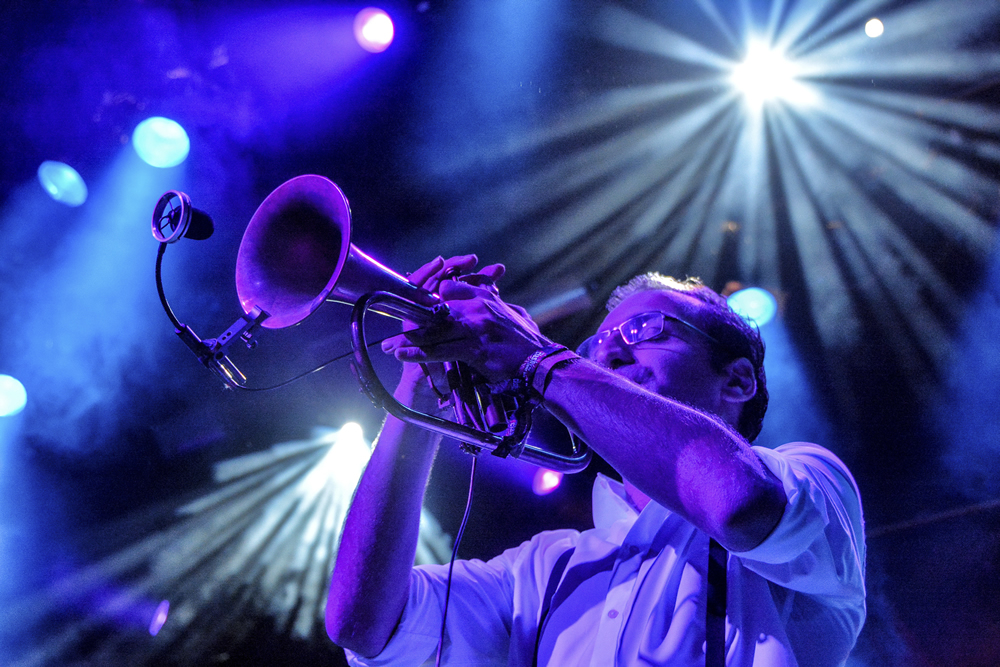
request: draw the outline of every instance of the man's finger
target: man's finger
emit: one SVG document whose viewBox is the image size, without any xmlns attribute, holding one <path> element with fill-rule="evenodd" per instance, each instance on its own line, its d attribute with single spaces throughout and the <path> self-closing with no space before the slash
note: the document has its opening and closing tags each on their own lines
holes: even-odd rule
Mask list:
<svg viewBox="0 0 1000 667">
<path fill-rule="evenodd" d="M 425 264 L 409 275 L 409 281 L 416 286 L 423 286 L 424 282 L 433 275 L 441 271 L 444 265 L 444 259 L 440 256 Z"/>
</svg>

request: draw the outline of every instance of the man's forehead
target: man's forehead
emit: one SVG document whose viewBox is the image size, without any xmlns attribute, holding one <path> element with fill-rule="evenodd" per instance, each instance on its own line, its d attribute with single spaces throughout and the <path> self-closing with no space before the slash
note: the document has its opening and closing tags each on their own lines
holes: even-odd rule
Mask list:
<svg viewBox="0 0 1000 667">
<path fill-rule="evenodd" d="M 636 315 L 647 312 L 661 312 L 679 317 L 686 320 L 699 320 L 698 314 L 703 304 L 698 298 L 678 291 L 670 290 L 645 290 L 631 295 L 626 298 L 607 315 L 602 325 L 602 329 L 613 327 Z"/>
</svg>

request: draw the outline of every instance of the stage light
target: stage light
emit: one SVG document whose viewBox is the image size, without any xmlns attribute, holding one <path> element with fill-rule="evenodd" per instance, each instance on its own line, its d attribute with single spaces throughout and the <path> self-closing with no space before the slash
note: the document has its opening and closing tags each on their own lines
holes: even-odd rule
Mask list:
<svg viewBox="0 0 1000 667">
<path fill-rule="evenodd" d="M 163 117 L 152 117 L 145 120 L 136 127 L 132 138 L 134 149 L 141 159 L 152 166 L 162 168 L 167 168 L 179 165 L 187 158 L 190 148 L 190 142 L 187 134 L 181 125 L 174 121 Z"/>
<path fill-rule="evenodd" d="M 884 24 L 877 18 L 872 18 L 865 24 L 865 31 L 868 37 L 872 38 L 876 38 L 882 35 L 884 31 Z"/>
<path fill-rule="evenodd" d="M 764 289 L 756 288 L 745 288 L 734 293 L 726 299 L 734 311 L 749 322 L 755 324 L 759 327 L 773 319 L 777 311 L 777 304 L 773 295 Z"/>
<path fill-rule="evenodd" d="M 354 23 L 354 34 L 359 45 L 364 49 L 372 53 L 379 53 L 385 51 L 392 42 L 394 35 L 394 28 L 392 20 L 383 10 L 375 8 L 367 8 L 362 10 L 356 15 Z"/>
<path fill-rule="evenodd" d="M 752 41 L 748 44 L 745 59 L 731 70 L 730 81 L 743 95 L 750 109 L 758 109 L 768 102 L 781 100 L 799 105 L 808 105 L 814 101 L 814 94 L 797 79 L 797 67 L 779 50 L 771 48 L 760 42 Z"/>
<path fill-rule="evenodd" d="M 37 173 L 39 182 L 46 191 L 54 200 L 72 207 L 80 206 L 86 201 L 88 193 L 87 186 L 78 172 L 73 168 L 65 163 L 54 161 L 44 161 L 39 167 Z"/>
<path fill-rule="evenodd" d="M 557 489 L 561 483 L 563 477 L 562 473 L 546 469 L 540 468 L 535 472 L 532 488 L 536 495 L 546 495 Z"/>
<path fill-rule="evenodd" d="M 12 376 L 6 375 L 0 375 L 0 417 L 6 417 L 15 415 L 21 412 L 26 405 L 27 395 L 25 388 L 22 383 Z"/>
</svg>

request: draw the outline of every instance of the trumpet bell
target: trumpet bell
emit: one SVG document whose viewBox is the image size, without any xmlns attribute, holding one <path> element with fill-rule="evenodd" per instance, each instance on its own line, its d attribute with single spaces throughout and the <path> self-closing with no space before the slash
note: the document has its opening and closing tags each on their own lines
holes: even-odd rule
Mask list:
<svg viewBox="0 0 1000 667">
<path fill-rule="evenodd" d="M 236 265 L 236 288 L 241 305 L 247 314 L 255 305 L 270 315 L 262 324 L 267 328 L 282 328 L 299 323 L 325 302 L 336 285 L 350 254 L 350 210 L 347 198 L 337 185 L 322 176 L 304 175 L 287 181 L 272 192 L 257 209 L 242 238 Z"/>
<path fill-rule="evenodd" d="M 351 243 L 351 215 L 347 198 L 337 185 L 325 177 L 314 175 L 302 175 L 287 181 L 272 192 L 257 209 L 242 238 L 236 265 L 236 288 L 242 308 L 248 314 L 256 306 L 268 314 L 262 325 L 266 328 L 277 329 L 298 324 L 327 301 L 351 304 L 371 291 L 386 291 L 426 307 L 434 306 L 440 301 L 436 296 L 411 284 L 407 279 L 371 258 Z M 400 313 L 383 311 L 386 315 L 400 317 Z"/>
</svg>

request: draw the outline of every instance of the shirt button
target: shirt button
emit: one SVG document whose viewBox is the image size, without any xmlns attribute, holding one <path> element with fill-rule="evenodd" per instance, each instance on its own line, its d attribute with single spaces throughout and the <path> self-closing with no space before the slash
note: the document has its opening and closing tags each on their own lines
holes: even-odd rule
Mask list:
<svg viewBox="0 0 1000 667">
<path fill-rule="evenodd" d="M 613 609 L 608 612 L 608 617 L 612 619 L 616 618 L 618 616 L 619 612 Z"/>
</svg>

